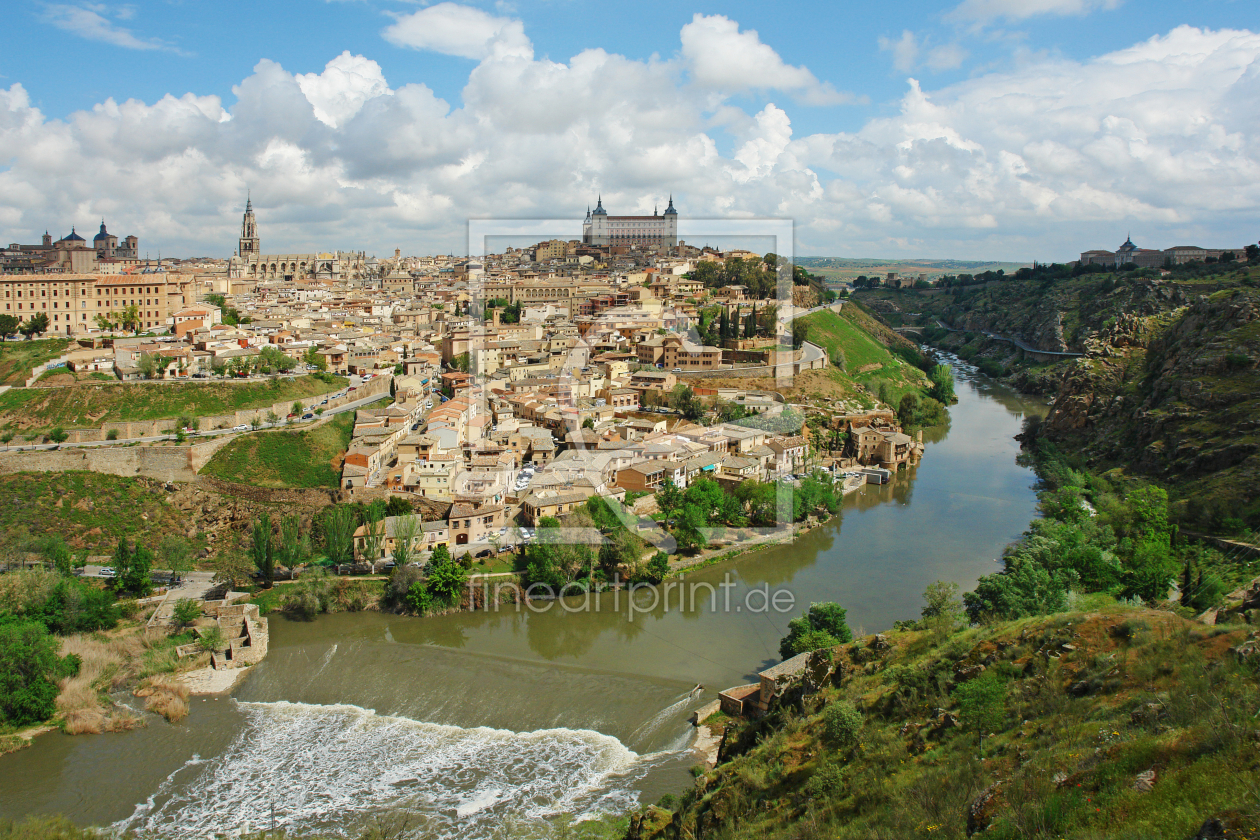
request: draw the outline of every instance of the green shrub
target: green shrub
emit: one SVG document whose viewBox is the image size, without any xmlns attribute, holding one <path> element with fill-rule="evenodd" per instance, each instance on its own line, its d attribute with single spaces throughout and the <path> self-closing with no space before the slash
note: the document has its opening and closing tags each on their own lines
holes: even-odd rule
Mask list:
<svg viewBox="0 0 1260 840">
<path fill-rule="evenodd" d="M 857 743 L 863 723 L 863 716 L 850 701 L 837 701 L 827 707 L 823 714 L 824 727 L 827 738 L 837 745 L 844 746 L 851 746 Z"/>
<path fill-rule="evenodd" d="M 829 798 L 836 797 L 844 791 L 844 780 L 841 763 L 833 761 L 823 761 L 805 785 L 805 792 L 812 797 Z"/>
<path fill-rule="evenodd" d="M 55 702 L 58 692 L 55 680 L 67 676 L 78 669 L 78 661 L 65 662 L 58 654 L 58 642 L 43 625 L 33 621 L 9 621 L 0 624 L 0 723 L 9 726 L 24 726 L 40 722 L 52 716 L 56 710 Z"/>
<path fill-rule="evenodd" d="M 226 638 L 219 628 L 215 627 L 211 627 L 201 632 L 198 641 L 198 645 L 203 651 L 210 652 L 217 652 L 225 649 L 228 645 Z"/>
<path fill-rule="evenodd" d="M 189 598 L 178 600 L 174 608 L 173 617 L 176 623 L 181 627 L 191 624 L 199 618 L 201 614 L 201 606 L 196 600 Z"/>
</svg>

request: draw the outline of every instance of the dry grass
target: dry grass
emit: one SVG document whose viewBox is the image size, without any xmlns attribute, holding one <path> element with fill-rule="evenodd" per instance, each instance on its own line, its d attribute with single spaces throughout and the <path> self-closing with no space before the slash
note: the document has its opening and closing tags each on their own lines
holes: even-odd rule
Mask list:
<svg viewBox="0 0 1260 840">
<path fill-rule="evenodd" d="M 79 634 L 63 638 L 61 654 L 76 654 L 81 660 L 79 674 L 59 681 L 60 694 L 57 699 L 58 710 L 63 717 L 65 731 L 71 734 L 123 731 L 141 725 L 142 721 L 128 709 L 110 703 L 103 694 L 123 688 L 134 680 L 144 666 L 146 652 L 162 639 L 161 635 L 148 633 L 141 628 L 114 635 L 96 634 Z"/>
<path fill-rule="evenodd" d="M 137 697 L 145 697 L 145 710 L 160 714 L 172 723 L 176 723 L 186 717 L 189 711 L 188 699 L 190 694 L 188 686 L 169 677 L 154 677 L 146 680 L 135 693 Z"/>
</svg>

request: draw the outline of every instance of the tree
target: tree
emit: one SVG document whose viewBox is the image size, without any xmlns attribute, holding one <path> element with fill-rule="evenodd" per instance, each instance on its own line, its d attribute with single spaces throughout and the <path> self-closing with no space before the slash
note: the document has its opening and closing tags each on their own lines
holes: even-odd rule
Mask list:
<svg viewBox="0 0 1260 840">
<path fill-rule="evenodd" d="M 56 571 L 63 575 L 69 575 L 71 571 L 71 565 L 72 559 L 70 551 L 63 538 L 59 535 L 52 535 L 41 545 L 41 551 Z"/>
<path fill-rule="evenodd" d="M 275 550 L 272 540 L 272 525 L 269 513 L 263 513 L 252 523 L 250 554 L 255 566 L 261 575 L 264 588 L 269 588 L 273 585 L 275 566 Z"/>
<path fill-rule="evenodd" d="M 195 600 L 190 598 L 180 599 L 176 602 L 173 612 L 173 618 L 178 627 L 182 628 L 192 624 L 201 616 L 201 608 L 199 603 Z"/>
<path fill-rule="evenodd" d="M 959 593 L 959 585 L 953 582 L 937 581 L 928 585 L 923 594 L 924 606 L 921 612 L 923 623 L 937 635 L 947 635 L 957 629 L 966 614 Z"/>
<path fill-rule="evenodd" d="M 303 531 L 301 527 L 301 518 L 297 515 L 292 515 L 284 518 L 281 523 L 278 541 L 274 545 L 273 556 L 278 562 L 291 570 L 307 560 L 310 554 L 309 538 Z"/>
<path fill-rule="evenodd" d="M 591 546 L 584 544 L 571 544 L 565 540 L 559 520 L 552 517 L 544 517 L 539 520 L 536 540 L 526 548 L 526 579 L 532 584 L 536 583 L 546 585 L 556 590 L 581 578 L 588 577 L 593 569 L 596 556 Z M 567 517 L 566 528 L 594 527 L 594 520 L 584 512 L 577 512 Z"/>
<path fill-rule="evenodd" d="M 695 394 L 692 388 L 681 383 L 676 385 L 669 399 L 669 406 L 678 411 L 688 420 L 695 420 L 704 415 L 704 405 Z"/>
<path fill-rule="evenodd" d="M 704 528 L 708 523 L 708 518 L 702 508 L 695 504 L 689 503 L 683 505 L 677 516 L 673 534 L 679 549 L 685 551 L 691 551 L 701 548 L 706 544 L 706 540 L 700 529 Z"/>
<path fill-rule="evenodd" d="M 744 327 L 744 338 L 749 339 L 755 337 L 757 323 L 756 304 L 754 301 L 750 314 L 746 317 Z"/>
<path fill-rule="evenodd" d="M 450 364 L 450 369 L 462 372 L 468 372 L 470 368 L 470 354 L 466 352 L 452 358 Z"/>
<path fill-rule="evenodd" d="M 1007 620 L 1064 611 L 1067 606 L 1067 595 L 1075 576 L 1071 570 L 1059 569 L 1052 572 L 1036 561 L 1008 559 L 1005 571 L 981 577 L 974 591 L 964 593 L 963 600 L 970 622 L 978 623 L 986 619 Z"/>
<path fill-rule="evenodd" d="M 326 357 L 320 354 L 314 346 L 308 348 L 303 357 L 304 363 L 308 365 L 316 368 L 320 371 L 326 371 L 328 363 Z"/>
<path fill-rule="evenodd" d="M 103 332 L 111 332 L 117 328 L 116 323 L 104 314 L 98 314 L 93 317 L 97 327 L 97 328 Z"/>
<path fill-rule="evenodd" d="M 356 518 L 353 509 L 347 505 L 336 505 L 325 510 L 323 517 L 324 548 L 327 559 L 334 564 L 349 563 L 353 556 L 353 535 L 357 526 Z"/>
<path fill-rule="evenodd" d="M 898 420 L 904 428 L 915 424 L 917 414 L 919 406 L 918 396 L 912 392 L 908 392 L 902 396 L 897 411 Z"/>
<path fill-rule="evenodd" d="M 588 417 L 583 420 L 581 427 L 584 429 L 589 429 L 594 430 L 595 426 L 595 422 L 593 418 Z"/>
<path fill-rule="evenodd" d="M 150 575 L 152 567 L 152 555 L 140 544 L 131 545 L 125 537 L 120 539 L 113 556 L 115 575 L 114 582 L 118 591 L 140 597 L 148 594 L 153 589 Z"/>
<path fill-rule="evenodd" d="M 644 541 L 624 527 L 614 529 L 600 549 L 600 565 L 609 576 L 622 566 L 626 567 L 633 578 L 645 550 Z"/>
<path fill-rule="evenodd" d="M 118 324 L 122 329 L 131 331 L 138 334 L 141 324 L 141 320 L 139 306 L 135 304 L 131 304 L 123 309 L 118 315 Z"/>
<path fill-rule="evenodd" d="M 659 509 L 665 514 L 667 523 L 682 504 L 682 491 L 674 484 L 673 480 L 667 478 L 660 486 L 656 493 L 656 498 Z"/>
<path fill-rule="evenodd" d="M 303 412 L 303 408 L 300 401 L 295 401 L 291 407 L 291 413 L 300 417 Z"/>
<path fill-rule="evenodd" d="M 53 442 L 58 444 L 62 443 L 68 439 L 69 435 L 62 427 L 58 426 L 53 428 L 48 434 L 48 438 Z"/>
<path fill-rule="evenodd" d="M 421 518 L 413 514 L 397 516 L 394 526 L 394 542 L 393 558 L 397 567 L 403 567 L 409 564 L 415 556 L 419 548 L 415 543 L 416 538 L 422 535 Z"/>
<path fill-rule="evenodd" d="M 442 565 L 452 563 L 453 560 L 446 545 L 440 544 L 434 548 L 426 565 L 426 570 L 431 571 Z"/>
<path fill-rule="evenodd" d="M 959 718 L 963 726 L 977 733 L 978 743 L 983 751 L 983 740 L 986 734 L 996 731 L 1001 727 L 1003 720 L 1003 706 L 1006 694 L 1006 685 L 996 671 L 990 669 L 980 676 L 959 685 L 952 691 L 952 696 L 959 705 Z"/>
<path fill-rule="evenodd" d="M 362 559 L 370 563 L 374 563 L 382 557 L 386 538 L 386 529 L 383 506 L 369 505 L 366 512 L 364 524 L 365 528 Z"/>
<path fill-rule="evenodd" d="M 720 313 L 719 332 L 720 343 L 724 343 L 730 335 L 729 328 L 729 320 L 726 307 L 723 306 Z"/>
<path fill-rule="evenodd" d="M 812 603 L 806 614 L 790 621 L 788 634 L 780 642 L 780 654 L 785 660 L 802 653 L 846 643 L 852 640 L 852 633 L 847 624 L 847 611 L 834 602 Z"/>
<path fill-rule="evenodd" d="M 928 375 L 931 382 L 931 397 L 945 405 L 951 404 L 955 398 L 954 385 L 952 371 L 948 365 L 934 365 Z"/>
<path fill-rule="evenodd" d="M 49 324 L 48 316 L 45 313 L 41 312 L 35 314 L 29 319 L 19 324 L 18 331 L 25 336 L 30 337 L 42 334 L 48 330 Z"/>
<path fill-rule="evenodd" d="M 467 580 L 467 573 L 462 565 L 452 562 L 446 562 L 431 570 L 426 581 L 425 588 L 433 599 L 448 606 L 452 606 L 458 603 L 460 594 Z"/>
<path fill-rule="evenodd" d="M 808 338 L 809 334 L 809 326 L 803 319 L 794 319 L 791 324 L 791 335 L 792 345 L 794 349 L 799 349 Z"/>
<path fill-rule="evenodd" d="M 157 360 L 153 353 L 142 353 L 137 362 L 137 368 L 143 377 L 150 380 L 154 378 L 158 369 Z"/>
<path fill-rule="evenodd" d="M 18 331 L 19 322 L 16 317 L 8 314 L 0 314 L 0 342 L 7 340 L 7 337 Z"/>
<path fill-rule="evenodd" d="M 38 723 L 51 717 L 56 710 L 55 702 L 58 692 L 56 680 L 77 672 L 78 657 L 58 657 L 59 644 L 43 625 L 33 621 L 8 621 L 0 624 L 0 723 L 7 727 L 17 727 Z"/>
<path fill-rule="evenodd" d="M 225 550 L 218 553 L 211 562 L 214 573 L 213 584 L 218 585 L 225 585 L 230 589 L 235 589 L 239 582 L 248 582 L 251 574 L 254 570 L 254 566 L 249 557 L 239 550 Z"/>
<path fill-rule="evenodd" d="M 401 496 L 390 496 L 387 501 L 384 512 L 385 516 L 401 516 L 408 515 L 414 512 L 413 504 L 406 498 Z"/>
</svg>

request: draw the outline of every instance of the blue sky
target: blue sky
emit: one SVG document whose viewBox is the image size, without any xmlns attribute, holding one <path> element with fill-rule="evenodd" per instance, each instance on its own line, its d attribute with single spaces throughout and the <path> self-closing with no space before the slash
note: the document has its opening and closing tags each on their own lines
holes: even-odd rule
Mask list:
<svg viewBox="0 0 1260 840">
<path fill-rule="evenodd" d="M 0 56 L 0 239 L 28 241 L 46 228 L 95 225 L 104 213 L 116 233 L 134 233 L 163 253 L 230 254 L 245 187 L 253 190 L 266 250 L 360 248 L 379 253 L 455 250 L 467 217 L 579 215 L 594 192 L 602 192 L 613 212 L 641 210 L 673 192 L 685 214 L 794 217 L 800 254 L 1062 260 L 1087 247 L 1114 247 L 1131 228 L 1140 245 L 1236 245 L 1257 239 L 1260 7 L 1241 0 L 1202 0 L 1193 4 L 1131 0 L 961 0 L 957 3 L 679 3 L 513 2 L 426 5 L 362 0 L 248 3 L 247 2 L 17 3 L 8 13 L 6 48 Z"/>
</svg>

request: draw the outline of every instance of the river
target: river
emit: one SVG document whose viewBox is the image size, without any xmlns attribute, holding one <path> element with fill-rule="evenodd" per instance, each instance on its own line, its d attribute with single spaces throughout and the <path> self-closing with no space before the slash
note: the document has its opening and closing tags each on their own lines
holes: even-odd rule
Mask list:
<svg viewBox="0 0 1260 840">
<path fill-rule="evenodd" d="M 777 645 L 790 620 L 815 600 L 844 604 L 855 633 L 883 630 L 899 619 L 917 618 L 924 587 L 941 578 L 970 588 L 1035 515 L 1034 476 L 1016 463 L 1016 434 L 1024 413 L 1045 408 L 959 365 L 951 426 L 927 431 L 923 463 L 883 487 L 869 485 L 846 498 L 840 517 L 790 543 L 693 572 L 670 600 L 631 614 L 622 595 L 593 599 L 585 611 L 555 603 L 545 612 L 502 610 L 421 619 L 366 613 L 329 615 L 307 623 L 272 617 L 269 654 L 231 699 L 193 699 L 191 715 L 177 726 L 151 717 L 147 727 L 127 733 L 92 736 L 43 735 L 28 749 L 0 758 L 0 818 L 58 812 L 78 822 L 186 837 L 276 824 L 299 832 L 350 833 L 383 814 L 404 815 L 421 838 L 543 836 L 554 814 L 616 810 L 683 790 L 690 782 L 690 711 L 778 660 Z M 774 593 L 790 593 L 795 605 L 783 613 L 762 605 Z"/>
</svg>

